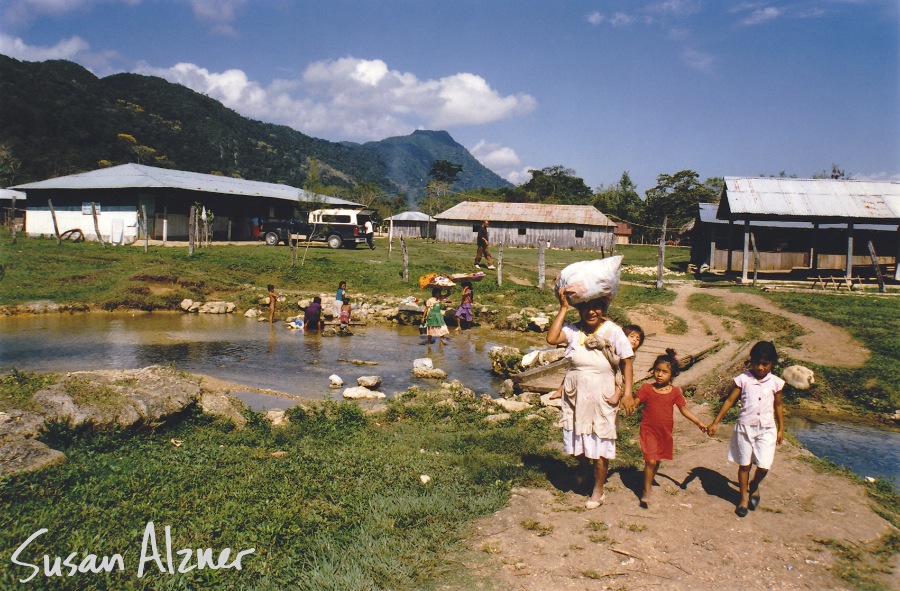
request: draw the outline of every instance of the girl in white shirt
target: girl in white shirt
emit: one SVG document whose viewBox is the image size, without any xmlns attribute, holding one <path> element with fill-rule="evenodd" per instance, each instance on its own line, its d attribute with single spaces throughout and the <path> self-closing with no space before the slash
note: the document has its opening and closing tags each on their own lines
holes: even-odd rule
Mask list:
<svg viewBox="0 0 900 591">
<path fill-rule="evenodd" d="M 778 361 L 778 355 L 773 343 L 761 340 L 751 348 L 748 370 L 734 379 L 734 386 L 715 419 L 706 429 L 709 436 L 714 435 L 721 420 L 740 397 L 741 410 L 735 425 L 729 448 L 728 459 L 739 464 L 738 479 L 740 494 L 740 500 L 735 512 L 740 517 L 745 517 L 749 510 L 755 510 L 760 501 L 759 487 L 772 465 L 776 447 L 783 442 L 784 418 L 782 396 L 784 381 L 771 373 L 773 367 Z M 750 479 L 751 464 L 756 464 L 757 468 L 751 481 Z"/>
</svg>

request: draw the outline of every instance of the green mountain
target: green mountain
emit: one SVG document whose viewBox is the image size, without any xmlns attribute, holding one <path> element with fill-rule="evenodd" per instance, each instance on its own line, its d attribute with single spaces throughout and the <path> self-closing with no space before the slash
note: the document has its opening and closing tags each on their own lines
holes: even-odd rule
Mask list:
<svg viewBox="0 0 900 591">
<path fill-rule="evenodd" d="M 445 132 L 417 131 L 410 135 L 361 144 L 316 139 L 283 125 L 269 124 L 243 117 L 209 97 L 157 77 L 121 73 L 101 79 L 75 63 L 66 61 L 24 62 L 0 55 L 0 160 L 5 148 L 20 166 L 10 172 L 7 162 L 0 161 L 0 185 L 19 184 L 129 162 L 301 186 L 306 183 L 312 161 L 316 160 L 320 183 L 348 188 L 359 182 L 371 182 L 389 193 L 423 194 L 432 162 L 441 158 L 464 166 L 454 190 L 509 186 L 504 180 L 483 166 Z"/>
</svg>

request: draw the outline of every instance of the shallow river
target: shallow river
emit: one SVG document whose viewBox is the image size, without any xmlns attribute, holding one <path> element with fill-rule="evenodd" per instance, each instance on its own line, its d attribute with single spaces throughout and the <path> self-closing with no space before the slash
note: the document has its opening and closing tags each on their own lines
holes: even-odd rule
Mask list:
<svg viewBox="0 0 900 591">
<path fill-rule="evenodd" d="M 493 331 L 454 332 L 442 350 L 436 345 L 428 346 L 416 327 L 376 325 L 355 328 L 353 337 L 326 337 L 298 332 L 233 315 L 96 313 L 71 315 L 61 314 L 0 318 L 0 371 L 19 370 L 50 372 L 96 369 L 126 369 L 166 363 L 186 372 L 200 373 L 256 388 L 270 389 L 307 398 L 338 397 L 340 390 L 329 389 L 328 375 L 337 374 L 351 387 L 361 375 L 377 375 L 383 377 L 382 391 L 389 396 L 414 384 L 431 385 L 433 381 L 415 379 L 410 372 L 414 358 L 431 357 L 435 365 L 479 394 L 498 395 L 501 380 L 491 373 L 487 351 L 494 345 L 511 345 L 524 349 L 543 342 L 540 337 Z M 884 477 L 900 485 L 900 430 L 831 420 L 820 421 L 789 415 L 787 428 L 814 454 L 847 466 L 859 475 Z M 284 399 L 246 392 L 236 392 L 254 410 L 286 406 Z M 378 365 L 356 365 L 339 359 L 371 361 Z"/>
</svg>

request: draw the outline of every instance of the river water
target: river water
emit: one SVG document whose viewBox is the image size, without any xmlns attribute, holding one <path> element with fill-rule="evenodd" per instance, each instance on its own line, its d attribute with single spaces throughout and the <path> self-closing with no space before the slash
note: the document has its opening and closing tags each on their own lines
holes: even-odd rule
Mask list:
<svg viewBox="0 0 900 591">
<path fill-rule="evenodd" d="M 539 336 L 495 331 L 475 331 L 453 332 L 442 350 L 435 344 L 429 348 L 416 327 L 379 325 L 353 327 L 354 337 L 329 337 L 288 330 L 278 323 L 273 326 L 234 315 L 205 315 L 163 312 L 150 314 L 136 313 L 55 314 L 0 318 L 0 372 L 14 368 L 24 371 L 54 372 L 99 369 L 125 369 L 168 364 L 187 372 L 204 374 L 254 388 L 269 389 L 306 398 L 338 397 L 340 391 L 329 388 L 329 375 L 338 374 L 347 386 L 354 386 L 359 376 L 378 375 L 384 380 L 381 389 L 388 397 L 413 385 L 432 386 L 434 381 L 416 379 L 410 372 L 415 358 L 430 357 L 435 365 L 477 393 L 497 396 L 502 380 L 492 374 L 487 351 L 494 345 L 510 345 L 524 349 L 544 343 Z M 787 428 L 814 454 L 846 466 L 859 475 L 886 478 L 900 486 L 900 430 L 844 421 L 811 419 L 788 414 Z M 254 410 L 286 406 L 284 399 L 247 392 L 235 392 Z M 368 361 L 376 365 L 357 365 L 341 359 Z"/>
</svg>

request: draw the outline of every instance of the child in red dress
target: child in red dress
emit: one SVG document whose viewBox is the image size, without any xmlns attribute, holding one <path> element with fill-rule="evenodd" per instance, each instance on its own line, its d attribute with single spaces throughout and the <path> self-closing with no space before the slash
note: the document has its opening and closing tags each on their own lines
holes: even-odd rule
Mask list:
<svg viewBox="0 0 900 591">
<path fill-rule="evenodd" d="M 654 362 L 652 369 L 653 384 L 647 383 L 643 384 L 636 394 L 636 404 L 644 403 L 640 432 L 640 444 L 645 459 L 644 476 L 644 487 L 640 505 L 646 509 L 650 501 L 651 488 L 661 460 L 665 459 L 669 460 L 673 459 L 673 431 L 674 425 L 673 406 L 677 406 L 684 417 L 694 423 L 702 431 L 706 432 L 706 426 L 692 413 L 686 407 L 686 401 L 681 390 L 672 384 L 672 380 L 679 370 L 679 364 L 672 349 L 667 349 L 667 354 L 658 356 Z"/>
</svg>

